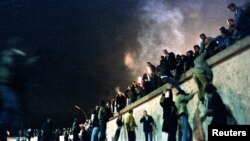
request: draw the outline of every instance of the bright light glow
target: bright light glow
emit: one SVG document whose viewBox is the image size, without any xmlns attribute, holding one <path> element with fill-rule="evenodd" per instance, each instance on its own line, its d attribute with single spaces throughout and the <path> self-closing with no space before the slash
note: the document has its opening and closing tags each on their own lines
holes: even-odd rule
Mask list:
<svg viewBox="0 0 250 141">
<path fill-rule="evenodd" d="M 136 69 L 137 68 L 137 64 L 136 66 L 133 56 L 136 56 L 134 55 L 130 52 L 128 52 L 125 54 L 124 63 L 128 68 L 132 70 L 132 69 Z"/>
</svg>

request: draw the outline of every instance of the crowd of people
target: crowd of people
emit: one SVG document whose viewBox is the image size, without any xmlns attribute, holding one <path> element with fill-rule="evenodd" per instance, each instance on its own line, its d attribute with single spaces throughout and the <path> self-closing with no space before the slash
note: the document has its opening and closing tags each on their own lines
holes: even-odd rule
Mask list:
<svg viewBox="0 0 250 141">
<path fill-rule="evenodd" d="M 123 120 L 120 111 L 130 104 L 141 98 L 161 86 L 167 83 L 172 85 L 171 89 L 168 89 L 163 92 L 160 103 L 163 109 L 163 121 L 162 132 L 168 132 L 168 141 L 175 141 L 178 128 L 179 130 L 178 134 L 181 141 L 191 141 L 193 137 L 193 131 L 190 126 L 188 120 L 188 113 L 186 105 L 189 100 L 193 98 L 195 94 L 188 94 L 180 87 L 178 81 L 183 73 L 192 68 L 192 76 L 199 89 L 198 93 L 199 103 L 206 105 L 207 109 L 204 117 L 198 117 L 199 121 L 208 116 L 213 116 L 212 124 L 226 124 L 225 114 L 226 110 L 223 105 L 223 102 L 217 93 L 216 88 L 212 83 L 213 77 L 213 73 L 206 60 L 217 53 L 229 47 L 237 41 L 242 39 L 250 34 L 250 4 L 248 3 L 243 6 L 236 6 L 233 2 L 226 7 L 234 14 L 234 19 L 228 19 L 228 28 L 224 27 L 219 28 L 220 34 L 216 37 L 210 37 L 203 33 L 200 34 L 201 44 L 192 46 L 194 50 L 187 51 L 185 55 L 181 55 L 170 52 L 166 49 L 163 50 L 163 54 L 160 58 L 159 64 L 155 67 L 151 62 L 147 62 L 147 71 L 142 76 L 139 81 L 134 81 L 128 86 L 124 92 L 118 87 L 115 89 L 117 93 L 116 97 L 108 101 L 103 101 L 95 107 L 89 119 L 86 119 L 85 123 L 81 123 L 75 118 L 71 128 L 63 129 L 53 129 L 51 125 L 51 120 L 49 117 L 43 125 L 41 130 L 35 129 L 21 130 L 18 139 L 21 141 L 23 136 L 29 140 L 33 136 L 37 136 L 38 141 L 58 141 L 60 135 L 64 135 L 64 141 L 72 140 L 68 136 L 73 135 L 72 141 L 105 141 L 106 137 L 106 122 L 112 117 L 114 113 L 118 113 L 117 124 L 117 128 L 114 139 L 118 141 L 121 127 L 125 125 L 128 135 L 128 141 L 136 141 L 135 129 L 137 125 L 133 116 L 133 110 L 129 110 L 129 115 Z M 9 83 L 6 74 L 0 73 L 0 90 L 2 98 L 3 111 L 0 112 L 0 141 L 7 141 L 7 135 L 6 131 L 12 119 L 10 115 L 13 111 L 9 111 L 3 108 L 10 103 L 16 103 L 13 93 L 15 91 Z M 144 126 L 143 130 L 145 134 L 146 141 L 152 141 L 152 129 L 155 124 L 153 118 L 144 110 L 144 114 L 140 121 Z M 0 72 L 6 71 L 6 66 L 10 66 L 7 59 L 16 55 L 24 59 L 25 53 L 13 49 L 8 52 L 2 52 Z M 196 125 L 198 130 L 194 131 L 195 137 L 199 140 L 204 140 L 204 135 L 201 125 Z M 9 99 L 5 100 L 6 94 L 13 95 L 13 99 Z M 27 60 L 27 64 L 34 62 L 31 60 Z M 173 87 L 178 91 L 174 93 L 172 91 Z M 15 104 L 12 109 L 18 111 Z M 167 92 L 169 96 L 166 97 Z M 175 99 L 172 98 L 174 94 Z"/>
<path fill-rule="evenodd" d="M 111 101 L 111 108 L 113 113 L 118 112 L 125 107 L 153 91 L 154 90 L 167 83 L 171 84 L 180 91 L 184 92 L 179 86 L 178 82 L 181 78 L 182 74 L 191 69 L 193 73 L 193 77 L 198 86 L 201 91 L 199 93 L 199 98 L 202 102 L 204 98 L 204 88 L 207 83 L 212 81 L 213 77 L 212 71 L 206 61 L 207 59 L 216 54 L 229 47 L 236 42 L 249 35 L 250 33 L 250 12 L 249 3 L 247 3 L 242 6 L 236 6 L 233 2 L 226 7 L 232 12 L 234 12 L 234 19 L 231 18 L 227 19 L 228 28 L 222 26 L 218 30 L 220 33 L 220 35 L 213 37 L 208 37 L 205 33 L 201 33 L 199 36 L 201 40 L 200 45 L 196 44 L 193 46 L 193 50 L 188 50 L 185 55 L 176 54 L 166 49 L 163 50 L 163 54 L 160 58 L 159 64 L 155 65 L 150 62 L 146 62 L 146 71 L 143 75 L 126 87 L 123 93 L 118 86 L 116 89 L 117 94 Z"/>
</svg>

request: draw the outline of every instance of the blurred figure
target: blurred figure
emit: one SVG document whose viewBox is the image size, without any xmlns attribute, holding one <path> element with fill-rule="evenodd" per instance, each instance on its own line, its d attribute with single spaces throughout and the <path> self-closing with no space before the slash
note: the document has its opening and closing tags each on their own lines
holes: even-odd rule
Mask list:
<svg viewBox="0 0 250 141">
<path fill-rule="evenodd" d="M 180 91 L 182 91 L 184 94 L 184 90 L 182 90 L 177 80 L 175 79 L 174 78 L 170 72 L 171 68 L 172 68 L 173 71 L 174 65 L 173 65 L 174 63 L 176 67 L 176 63 L 175 56 L 173 53 L 168 53 L 167 49 L 163 50 L 164 56 L 161 56 L 160 65 L 159 64 L 160 71 L 160 75 L 159 73 L 161 82 L 162 86 L 163 85 L 167 83 L 169 83 L 174 86 L 174 87 Z M 171 64 L 170 62 L 172 62 L 172 66 Z M 170 55 L 171 54 L 173 55 Z"/>
<path fill-rule="evenodd" d="M 64 141 L 69 141 L 69 133 L 68 129 L 64 129 L 64 134 L 63 132 L 64 136 Z M 39 141 L 39 140 L 38 139 L 38 141 Z"/>
<path fill-rule="evenodd" d="M 91 141 L 98 141 L 99 126 L 98 111 L 99 113 L 99 106 L 98 105 L 94 108 L 96 109 L 92 112 L 91 117 L 91 124 L 92 128 L 91 137 Z"/>
<path fill-rule="evenodd" d="M 199 90 L 198 97 L 201 102 L 204 103 L 204 98 L 205 94 L 204 90 L 207 83 L 212 81 L 213 77 L 213 74 L 211 69 L 206 60 L 207 50 L 205 50 L 205 46 L 201 46 L 201 48 L 199 50 L 199 55 L 195 58 L 194 63 L 194 68 L 192 70 L 192 76 L 195 82 L 198 87 Z"/>
<path fill-rule="evenodd" d="M 125 123 L 128 135 L 128 141 L 134 141 L 136 140 L 136 136 L 135 129 L 137 127 L 137 123 L 136 125 L 135 120 L 133 116 L 133 110 L 129 110 L 128 114 L 129 113 L 130 114 L 126 117 L 125 122 Z"/>
<path fill-rule="evenodd" d="M 227 110 L 220 96 L 217 91 L 216 87 L 212 84 L 211 83 L 207 84 L 205 88 L 205 92 L 207 93 L 206 104 L 207 110 L 205 115 L 208 116 L 212 116 L 213 118 L 211 122 L 211 125 L 226 125 L 227 123 Z"/>
<path fill-rule="evenodd" d="M 189 69 L 194 67 L 194 62 L 193 64 L 194 59 L 194 55 L 192 54 L 194 54 L 192 50 L 190 50 L 186 52 L 186 64 L 185 69 L 186 71 L 189 70 Z"/>
<path fill-rule="evenodd" d="M 188 115 L 187 106 L 188 101 L 194 97 L 194 94 L 189 94 L 187 95 L 182 93 L 178 91 L 178 92 L 175 93 L 175 105 L 178 111 L 178 121 L 180 129 L 179 135 L 180 141 L 192 141 L 192 130 L 188 121 Z"/>
<path fill-rule="evenodd" d="M 126 98 L 123 92 L 122 93 L 119 87 L 116 87 L 115 90 L 117 93 L 115 100 L 115 103 L 117 104 L 115 104 L 117 112 L 118 112 L 123 109 L 126 105 Z"/>
<path fill-rule="evenodd" d="M 164 92 L 163 92 L 160 100 L 160 104 L 163 109 L 163 118 L 162 131 L 168 133 L 168 141 L 176 141 L 177 122 L 178 121 L 177 114 L 177 109 L 173 100 L 173 96 L 172 91 L 171 89 L 166 89 L 168 90 L 164 90 Z M 168 94 L 168 96 L 165 95 Z"/>
<path fill-rule="evenodd" d="M 234 18 L 236 26 L 237 30 L 238 28 L 240 39 L 245 37 L 246 36 L 250 34 L 250 17 L 247 12 L 249 7 L 248 8 L 244 8 L 241 6 L 236 6 L 236 4 L 232 3 L 231 3 L 226 7 L 232 12 L 234 12 Z M 246 4 L 245 5 L 246 7 Z"/>
<path fill-rule="evenodd" d="M 73 141 L 80 141 L 79 135 L 78 135 L 80 131 L 79 123 L 77 118 L 74 118 L 74 121 L 72 125 L 73 139 Z"/>
<path fill-rule="evenodd" d="M 237 27 L 236 29 L 236 24 L 234 19 L 231 18 L 227 20 L 228 28 L 228 30 L 227 28 L 230 37 L 235 40 L 235 41 L 240 39 L 240 37 Z"/>
<path fill-rule="evenodd" d="M 107 116 L 106 114 L 107 118 L 105 119 L 108 121 L 112 116 L 113 118 L 113 115 L 111 107 L 111 102 L 109 99 L 106 103 L 105 108 Z"/>
<path fill-rule="evenodd" d="M 121 129 L 123 125 L 122 115 L 120 114 L 117 119 L 116 121 L 117 127 L 114 138 L 114 141 L 118 141 L 120 134 Z"/>
<path fill-rule="evenodd" d="M 200 49 L 199 45 L 195 45 L 193 46 L 194 52 L 194 60 L 199 54 Z"/>
<path fill-rule="evenodd" d="M 22 124 L 22 106 L 21 97 L 23 93 L 24 93 L 26 89 L 26 85 L 29 79 L 30 72 L 32 64 L 36 61 L 36 59 L 28 56 L 25 52 L 21 50 L 24 46 L 22 38 L 14 37 L 8 40 L 6 48 L 0 52 L 0 141 L 7 141 L 7 136 L 6 131 L 8 130 L 12 136 L 18 136 L 18 129 L 20 129 Z"/>
<path fill-rule="evenodd" d="M 233 42 L 232 38 L 229 36 L 229 34 L 228 30 L 224 27 L 223 26 L 219 28 L 220 32 L 220 35 L 219 35 L 213 39 L 218 45 L 219 46 L 215 47 L 215 53 L 217 53 L 221 51 L 230 46 Z"/>
<path fill-rule="evenodd" d="M 213 38 L 211 37 L 207 37 L 206 34 L 202 33 L 200 35 L 201 42 L 200 45 L 200 52 L 204 52 L 205 49 L 207 53 L 205 57 L 206 57 L 205 59 L 209 58 L 215 54 L 216 53 L 215 50 L 218 45 L 217 44 Z"/>
<path fill-rule="evenodd" d="M 99 126 L 99 130 L 100 128 L 98 135 L 98 141 L 104 141 L 106 138 L 106 128 L 107 116 L 107 112 L 105 106 L 106 102 L 103 100 L 102 99 L 100 106 L 99 113 L 98 111 Z"/>
<path fill-rule="evenodd" d="M 42 130 L 43 132 L 42 137 L 42 141 L 53 141 L 53 127 L 51 121 L 50 117 L 49 119 L 48 117 L 47 120 L 43 123 Z"/>
<path fill-rule="evenodd" d="M 146 110 L 143 111 L 143 116 L 140 120 L 140 123 L 143 123 L 143 129 L 145 136 L 145 141 L 153 141 L 153 126 L 155 126 L 154 120 L 153 120 L 152 116 L 148 115 Z"/>
<path fill-rule="evenodd" d="M 28 140 L 29 141 L 32 139 L 30 138 L 34 136 L 33 133 L 33 129 L 29 128 L 26 132 L 26 137 Z"/>
</svg>

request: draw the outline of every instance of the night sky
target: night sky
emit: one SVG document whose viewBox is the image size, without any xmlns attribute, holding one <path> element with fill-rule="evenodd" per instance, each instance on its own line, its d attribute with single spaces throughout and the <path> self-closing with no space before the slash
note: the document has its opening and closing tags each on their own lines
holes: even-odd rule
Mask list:
<svg viewBox="0 0 250 141">
<path fill-rule="evenodd" d="M 73 106 L 78 105 L 89 114 L 98 103 L 102 100 L 109 100 L 115 96 L 114 87 L 119 86 L 123 89 L 144 72 L 144 67 L 147 61 L 151 61 L 155 65 L 159 65 L 159 59 L 162 54 L 162 49 L 167 49 L 178 54 L 182 54 L 191 49 L 193 45 L 199 43 L 199 34 L 203 32 L 213 37 L 219 34 L 219 26 L 227 26 L 226 19 L 233 18 L 233 13 L 229 12 L 226 7 L 230 1 L 240 5 L 248 0 L 138 0 L 0 0 L 0 48 L 5 47 L 7 39 L 11 37 L 21 37 L 25 42 L 24 51 L 31 55 L 35 55 L 39 56 L 39 60 L 31 74 L 31 79 L 26 94 L 22 95 L 24 104 L 25 120 L 26 126 L 39 127 L 46 117 L 52 117 L 52 119 L 58 126 L 63 127 L 70 126 L 73 121 L 73 116 L 83 117 L 83 114 Z"/>
</svg>

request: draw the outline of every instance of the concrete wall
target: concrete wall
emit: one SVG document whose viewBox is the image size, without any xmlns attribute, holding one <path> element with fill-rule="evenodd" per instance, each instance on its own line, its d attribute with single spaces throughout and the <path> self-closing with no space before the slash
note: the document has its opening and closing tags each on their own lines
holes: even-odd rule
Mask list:
<svg viewBox="0 0 250 141">
<path fill-rule="evenodd" d="M 232 114 L 232 118 L 239 124 L 250 124 L 250 104 L 248 104 L 250 101 L 250 75 L 248 74 L 250 70 L 250 37 L 247 37 L 209 59 L 208 62 L 212 67 L 214 75 L 213 83 L 217 88 L 220 95 L 225 105 L 231 110 Z M 167 139 L 167 134 L 161 131 L 163 119 L 162 118 L 162 109 L 159 103 L 162 90 L 169 86 L 166 84 L 131 105 L 127 106 L 124 110 L 121 111 L 124 120 L 127 115 L 127 111 L 130 109 L 134 109 L 134 115 L 138 128 L 136 132 L 137 141 L 145 141 L 142 125 L 139 121 L 143 114 L 143 110 L 147 110 L 150 115 L 152 115 L 156 123 L 157 127 L 154 131 L 154 141 L 162 141 Z M 187 92 L 197 92 L 198 89 L 194 81 L 191 77 L 192 72 L 190 70 L 182 76 L 180 83 L 182 88 Z M 197 94 L 188 104 L 189 118 L 189 123 L 193 129 L 193 121 L 195 109 L 197 108 L 198 102 Z M 116 124 L 116 116 L 107 123 L 107 140 L 111 141 L 115 133 L 117 127 Z M 128 141 L 126 131 L 124 126 L 121 131 L 120 137 L 119 141 Z M 210 117 L 203 122 L 203 126 L 206 134 L 207 134 L 207 125 L 210 123 L 211 119 Z M 200 104 L 199 105 L 200 112 L 205 108 Z M 233 122 L 230 124 L 234 124 Z"/>
</svg>

